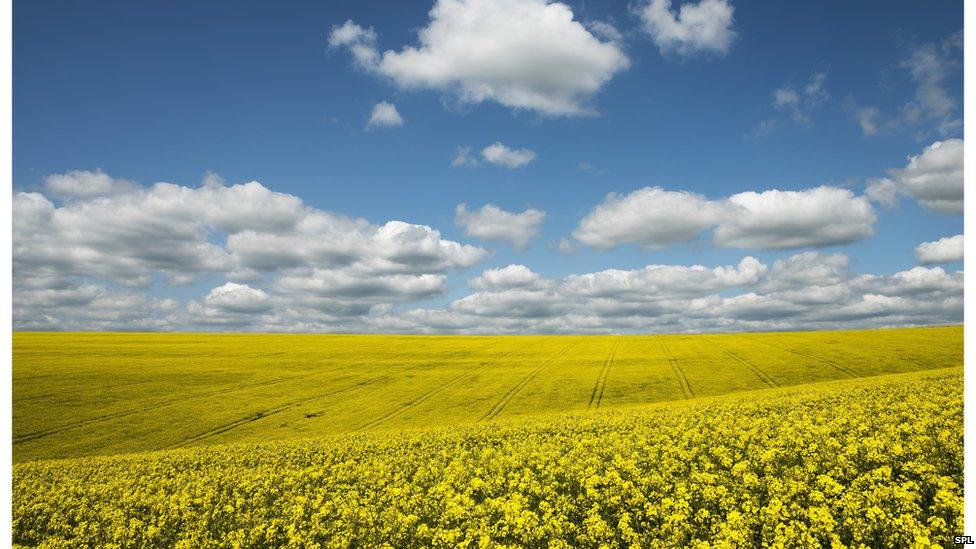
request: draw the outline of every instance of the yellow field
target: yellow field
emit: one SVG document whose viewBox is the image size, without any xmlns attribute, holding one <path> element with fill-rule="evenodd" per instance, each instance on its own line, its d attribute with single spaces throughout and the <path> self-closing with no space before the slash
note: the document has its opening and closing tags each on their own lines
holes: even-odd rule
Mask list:
<svg viewBox="0 0 976 549">
<path fill-rule="evenodd" d="M 722 546 L 943 546 L 962 529 L 962 327 L 866 331 L 672 336 L 533 336 L 518 337 L 14 333 L 14 543 L 27 546 L 293 546 L 602 546 L 669 547 L 710 543 Z"/>
<path fill-rule="evenodd" d="M 14 467 L 14 542 L 21 545 L 171 547 L 453 547 L 476 546 L 543 547 L 910 547 L 950 546 L 951 536 L 962 531 L 962 369 L 949 369 L 808 385 L 658 405 L 624 407 L 417 431 L 354 434 L 301 440 L 215 446 L 150 453 L 22 463 Z"/>
<path fill-rule="evenodd" d="M 252 442 L 355 431 L 422 427 L 494 420 L 519 415 L 590 409 L 718 395 L 739 391 L 960 365 L 962 361 L 962 328 L 951 327 L 868 331 L 670 336 L 536 336 L 514 337 L 143 334 L 77 334 L 15 333 L 13 360 L 13 444 L 15 461 L 156 450 L 194 445 L 245 441 Z"/>
</svg>

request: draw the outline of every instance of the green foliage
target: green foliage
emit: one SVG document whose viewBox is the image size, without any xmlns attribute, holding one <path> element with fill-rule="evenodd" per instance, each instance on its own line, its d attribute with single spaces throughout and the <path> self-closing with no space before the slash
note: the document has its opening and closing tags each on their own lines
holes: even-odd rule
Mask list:
<svg viewBox="0 0 976 549">
<path fill-rule="evenodd" d="M 963 432 L 962 369 L 955 368 L 791 387 L 678 402 L 552 414 L 410 431 L 383 431 L 286 441 L 224 445 L 135 454 L 19 463 L 13 470 L 13 516 L 14 544 L 51 547 L 99 546 L 104 547 L 473 547 L 745 547 L 923 547 L 948 545 L 952 535 L 962 531 Z M 668 341 L 678 362 L 692 352 Z M 687 367 L 691 387 L 702 389 Z"/>
</svg>

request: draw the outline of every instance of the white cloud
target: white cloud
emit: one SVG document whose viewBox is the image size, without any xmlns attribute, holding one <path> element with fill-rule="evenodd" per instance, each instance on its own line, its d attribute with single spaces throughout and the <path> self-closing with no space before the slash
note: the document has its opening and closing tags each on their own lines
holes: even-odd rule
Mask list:
<svg viewBox="0 0 976 549">
<path fill-rule="evenodd" d="M 819 252 L 809 251 L 793 255 L 789 258 L 776 260 L 770 272 L 770 276 L 763 282 L 762 289 L 768 292 L 779 292 L 808 289 L 812 287 L 822 287 L 835 285 L 843 281 L 847 276 L 846 272 L 849 264 L 849 257 L 842 253 L 824 254 Z"/>
<path fill-rule="evenodd" d="M 963 187 L 964 145 L 962 139 L 952 139 L 933 143 L 917 156 L 910 156 L 908 165 L 904 168 L 889 171 L 889 177 L 894 180 L 900 191 L 911 196 L 927 207 L 938 211 L 950 213 L 961 213 L 963 209 Z"/>
<path fill-rule="evenodd" d="M 180 305 L 176 301 L 167 299 L 152 299 L 138 292 L 112 290 L 102 285 L 81 283 L 72 285 L 67 280 L 63 287 L 30 288 L 29 284 L 16 286 L 13 293 L 13 317 L 15 328 L 21 330 L 42 329 L 111 330 L 116 331 L 173 329 L 174 325 L 166 318 Z"/>
<path fill-rule="evenodd" d="M 853 112 L 855 119 L 858 123 L 864 135 L 868 136 L 872 136 L 878 133 L 879 128 L 880 112 L 876 107 L 854 107 Z"/>
<path fill-rule="evenodd" d="M 939 298 L 946 295 L 961 296 L 963 289 L 963 277 L 961 271 L 951 274 L 947 273 L 942 267 L 932 267 L 916 266 L 906 271 L 902 271 L 889 276 L 861 275 L 851 280 L 851 285 L 861 292 L 895 297 Z"/>
<path fill-rule="evenodd" d="M 366 277 L 347 271 L 323 269 L 313 269 L 305 272 L 299 272 L 279 277 L 275 283 L 274 289 L 282 293 L 291 294 L 297 299 L 304 299 L 316 297 L 329 299 L 328 304 L 333 304 L 332 300 L 345 301 L 352 301 L 359 304 L 379 304 L 391 301 L 408 301 L 438 296 L 445 290 L 445 276 L 440 274 L 376 274 Z"/>
<path fill-rule="evenodd" d="M 473 288 L 483 290 L 499 290 L 519 288 L 540 288 L 543 284 L 542 276 L 523 265 L 513 264 L 500 269 L 487 269 L 479 276 L 469 281 L 469 285 Z"/>
<path fill-rule="evenodd" d="M 536 157 L 536 153 L 529 149 L 512 149 L 508 147 L 500 142 L 496 142 L 482 149 L 481 154 L 485 161 L 497 165 L 512 169 L 518 168 L 526 165 L 532 162 Z"/>
<path fill-rule="evenodd" d="M 379 53 L 374 32 L 350 21 L 332 30 L 329 41 L 333 47 L 348 46 L 359 66 L 388 78 L 398 87 L 410 89 L 435 89 L 450 95 L 462 103 L 479 103 L 490 100 L 508 107 L 531 110 L 547 115 L 578 115 L 593 112 L 589 104 L 594 95 L 616 74 L 629 66 L 629 60 L 616 43 L 600 41 L 574 18 L 570 6 L 546 0 L 438 0 L 430 11 L 428 25 L 418 31 L 419 45 Z"/>
<path fill-rule="evenodd" d="M 714 241 L 719 246 L 739 248 L 782 249 L 829 246 L 847 244 L 872 235 L 876 216 L 867 198 L 855 196 L 850 190 L 824 186 L 801 191 L 768 190 L 760 193 L 748 192 L 732 195 L 727 201 L 731 214 L 722 220 L 716 229 Z"/>
<path fill-rule="evenodd" d="M 829 95 L 825 88 L 826 72 L 814 72 L 810 77 L 806 85 L 799 89 L 790 83 L 773 91 L 774 100 L 772 104 L 776 109 L 788 112 L 796 123 L 807 125 L 811 125 L 813 112 L 821 106 L 829 99 Z"/>
<path fill-rule="evenodd" d="M 865 194 L 871 201 L 876 202 L 890 208 L 896 206 L 898 199 L 898 185 L 892 180 L 885 178 L 869 178 L 866 183 L 866 187 Z"/>
<path fill-rule="evenodd" d="M 872 234 L 876 216 L 867 198 L 854 196 L 849 190 L 830 187 L 821 187 L 800 191 L 769 191 L 740 193 L 723 200 L 714 201 L 694 193 L 669 191 L 656 187 L 647 187 L 623 196 L 613 193 L 581 220 L 572 235 L 581 243 L 607 250 L 623 243 L 634 243 L 647 248 L 656 249 L 696 239 L 706 230 L 715 229 L 714 242 L 717 246 L 740 248 L 775 249 L 828 246 L 849 243 Z"/>
<path fill-rule="evenodd" d="M 134 183 L 123 179 L 112 178 L 100 169 L 95 171 L 77 170 L 70 171 L 63 174 L 53 174 L 44 178 L 44 188 L 46 192 L 55 197 L 73 199 L 88 199 L 101 196 L 109 196 L 123 193 L 133 190 L 137 187 Z"/>
<path fill-rule="evenodd" d="M 960 134 L 962 127 L 961 117 L 958 113 L 959 101 L 950 93 L 947 82 L 959 65 L 956 55 L 961 51 L 961 30 L 938 43 L 928 43 L 913 48 L 897 67 L 906 71 L 915 88 L 913 98 L 901 105 L 897 112 L 885 115 L 876 107 L 853 104 L 853 100 L 849 101 L 848 109 L 866 136 L 912 129 L 920 141 L 933 135 L 948 137 Z"/>
<path fill-rule="evenodd" d="M 463 166 L 467 166 L 471 167 L 476 166 L 480 163 L 476 158 L 471 155 L 471 146 L 458 146 L 455 151 L 455 155 L 451 165 L 455 167 Z"/>
<path fill-rule="evenodd" d="M 376 104 L 373 108 L 368 122 L 366 127 L 399 127 L 403 125 L 403 120 L 395 105 L 389 102 L 384 101 Z"/>
<path fill-rule="evenodd" d="M 561 238 L 560 240 L 551 246 L 551 247 L 560 252 L 564 254 L 569 254 L 575 252 L 577 248 L 574 242 L 567 238 Z"/>
<path fill-rule="evenodd" d="M 447 285 L 443 270 L 449 262 L 431 230 L 394 222 L 377 230 L 385 234 L 363 244 L 377 249 L 378 263 L 369 258 L 321 256 L 307 246 L 299 254 L 312 264 L 277 268 L 256 283 L 225 283 L 184 304 L 171 299 L 153 299 L 138 290 L 118 290 L 69 276 L 32 278 L 16 275 L 13 308 L 16 329 L 257 330 L 261 331 L 542 333 L 687 332 L 845 328 L 955 323 L 962 321 L 963 274 L 938 268 L 917 267 L 890 275 L 850 274 L 847 255 L 806 252 L 776 261 L 771 268 L 749 256 L 734 265 L 651 265 L 633 270 L 613 269 L 549 279 L 520 264 L 488 269 L 468 282 L 475 291 L 439 308 L 396 309 L 393 304 L 443 295 Z M 347 220 L 370 235 L 372 226 Z M 39 213 L 28 206 L 15 215 Z M 29 222 L 44 222 L 44 215 L 32 217 Z"/>
<path fill-rule="evenodd" d="M 622 41 L 623 35 L 614 25 L 608 22 L 598 20 L 587 23 L 587 27 L 599 36 L 609 41 L 618 42 Z"/>
<path fill-rule="evenodd" d="M 903 114 L 909 123 L 914 123 L 923 117 L 939 119 L 950 115 L 956 107 L 956 101 L 949 94 L 945 86 L 945 81 L 949 74 L 949 69 L 954 63 L 947 57 L 944 48 L 933 44 L 925 44 L 912 51 L 906 59 L 901 62 L 900 67 L 908 71 L 912 79 L 917 84 L 914 100 L 902 107 Z"/>
<path fill-rule="evenodd" d="M 91 314 L 69 309 L 62 314 L 46 305 L 53 299 L 87 299 L 97 288 L 104 311 L 140 295 L 141 322 L 133 322 L 130 327 L 160 330 L 168 325 L 237 326 L 254 322 L 246 317 L 265 309 L 284 327 L 304 316 L 326 315 L 335 323 L 368 313 L 375 307 L 387 308 L 398 302 L 431 297 L 445 291 L 444 272 L 473 266 L 489 255 L 486 249 L 444 239 L 434 228 L 395 220 L 379 225 L 312 208 L 293 195 L 274 192 L 256 182 L 227 186 L 217 177 L 209 174 L 203 186 L 192 188 L 161 182 L 146 188 L 134 185 L 122 194 L 71 200 L 58 207 L 40 193 L 18 193 L 14 196 L 13 259 L 19 326 L 44 327 L 82 326 L 118 327 L 127 317 L 118 311 L 99 321 Z M 177 312 L 158 311 L 157 302 L 142 295 L 106 289 L 113 283 L 133 287 L 192 283 L 205 277 L 222 276 L 231 280 Z M 286 320 L 271 314 L 271 309 L 292 311 Z M 301 288 L 315 295 L 301 295 Z"/>
<path fill-rule="evenodd" d="M 706 292 L 719 291 L 734 287 L 755 284 L 766 271 L 767 267 L 752 257 L 746 257 L 736 266 L 721 266 L 710 269 L 700 265 L 691 266 L 669 265 L 650 265 L 638 270 L 622 270 L 612 269 L 584 275 L 570 275 L 564 280 L 563 291 L 578 296 L 644 299 L 672 299 L 678 297 L 696 296 Z"/>
<path fill-rule="evenodd" d="M 342 26 L 333 26 L 329 36 L 329 45 L 332 47 L 346 46 L 350 44 L 365 42 L 375 42 L 376 38 L 375 32 L 371 29 L 365 29 L 356 24 L 351 20 L 347 20 Z"/>
<path fill-rule="evenodd" d="M 348 19 L 342 26 L 333 26 L 328 39 L 329 46 L 332 48 L 345 47 L 349 49 L 356 63 L 360 68 L 369 69 L 379 61 L 379 54 L 376 48 L 377 35 L 373 29 L 366 29 Z"/>
<path fill-rule="evenodd" d="M 898 195 L 910 196 L 929 209 L 945 213 L 962 213 L 964 193 L 964 144 L 962 139 L 950 139 L 933 143 L 927 147 L 920 154 L 908 156 L 908 163 L 905 168 L 888 170 L 888 178 L 869 180 L 866 193 L 873 200 L 888 206 L 896 205 Z"/>
<path fill-rule="evenodd" d="M 488 204 L 477 210 L 468 211 L 466 204 L 461 203 L 455 208 L 455 223 L 464 229 L 467 235 L 489 241 L 501 241 L 508 242 L 519 248 L 525 248 L 530 240 L 538 235 L 541 226 L 546 216 L 545 212 L 535 209 L 528 209 L 520 213 L 508 212 L 492 204 Z"/>
<path fill-rule="evenodd" d="M 625 196 L 614 193 L 609 194 L 602 203 L 584 217 L 573 232 L 574 238 L 584 244 L 604 249 L 609 249 L 624 243 L 636 243 L 647 248 L 656 249 L 697 238 L 700 233 L 718 223 L 726 214 L 722 205 L 712 202 L 702 195 L 686 192 L 667 191 L 658 187 L 644 187 Z"/>
<path fill-rule="evenodd" d="M 16 193 L 13 206 L 13 317 L 15 329 L 138 330 L 226 330 L 363 332 L 381 331 L 512 333 L 682 332 L 803 329 L 957 323 L 962 321 L 963 274 L 938 267 L 916 267 L 893 274 L 851 274 L 847 255 L 806 252 L 778 260 L 769 267 L 751 256 L 731 265 L 650 265 L 636 269 L 609 269 L 549 279 L 521 264 L 488 269 L 468 281 L 473 291 L 441 307 L 402 309 L 406 304 L 446 295 L 449 271 L 468 268 L 489 256 L 485 249 L 444 239 L 431 227 L 398 221 L 377 224 L 315 209 L 296 196 L 273 192 L 257 182 L 228 186 L 212 175 L 197 189 L 162 182 L 106 196 L 55 203 L 40 193 Z M 754 216 L 760 234 L 766 234 L 770 203 L 784 205 L 805 219 L 826 204 L 843 211 L 850 196 L 821 197 L 822 190 L 799 191 L 819 206 L 793 201 L 798 197 L 752 193 L 761 206 L 738 207 L 732 199 L 712 201 L 693 195 L 668 199 L 700 201 L 724 211 L 715 226 Z M 533 235 L 545 214 L 532 209 L 520 214 L 489 207 L 470 212 L 462 205 L 458 211 L 475 219 L 487 212 L 489 236 L 523 242 L 517 235 L 491 233 L 501 226 L 520 225 Z M 195 283 L 223 278 L 197 298 L 183 301 L 148 296 L 165 289 L 166 281 Z M 919 246 L 919 261 L 947 260 L 958 236 Z"/>
<path fill-rule="evenodd" d="M 442 239 L 439 231 L 427 226 L 391 221 L 381 226 L 374 226 L 360 219 L 356 220 L 315 210 L 304 217 L 291 231 L 275 233 L 244 231 L 228 236 L 227 249 L 232 253 L 238 267 L 260 271 L 272 271 L 284 268 L 326 268 L 366 278 L 386 274 L 408 274 L 441 273 L 447 270 L 465 268 L 477 263 L 487 256 L 487 252 L 481 248 Z"/>
<path fill-rule="evenodd" d="M 778 108 L 787 107 L 794 107 L 800 103 L 800 96 L 792 86 L 793 85 L 788 85 L 787 87 L 775 89 L 773 94 L 774 98 L 773 105 Z"/>
<path fill-rule="evenodd" d="M 537 319 L 557 317 L 566 313 L 568 309 L 568 304 L 560 299 L 558 294 L 545 290 L 540 291 L 515 288 L 495 292 L 491 291 L 474 293 L 459 299 L 451 303 L 449 310 L 455 313 L 483 318 L 481 324 L 485 324 L 496 318 L 512 317 L 526 319 Z"/>
<path fill-rule="evenodd" d="M 529 149 L 512 149 L 500 142 L 496 142 L 483 148 L 480 152 L 480 156 L 485 161 L 492 164 L 510 169 L 516 169 L 531 163 L 537 156 L 535 152 Z M 470 146 L 458 146 L 455 151 L 455 155 L 451 164 L 455 167 L 465 166 L 472 167 L 480 165 L 478 158 L 472 155 L 472 150 Z"/>
<path fill-rule="evenodd" d="M 649 34 L 663 54 L 675 54 L 686 56 L 702 53 L 727 54 L 737 33 L 732 29 L 734 7 L 726 0 L 701 0 L 696 3 L 684 3 L 676 12 L 672 11 L 671 0 L 652 0 L 638 10 L 643 23 L 644 30 Z"/>
<path fill-rule="evenodd" d="M 268 294 L 262 290 L 253 288 L 245 284 L 240 284 L 228 282 L 223 285 L 212 289 L 204 298 L 205 304 L 225 312 L 238 313 L 259 313 L 269 310 L 271 306 Z"/>
<path fill-rule="evenodd" d="M 736 266 L 651 265 L 637 270 L 609 270 L 570 276 L 560 279 L 544 279 L 519 265 L 485 272 L 503 281 L 492 285 L 480 277 L 471 283 L 479 291 L 455 300 L 443 309 L 420 309 L 377 316 L 374 326 L 382 330 L 429 332 L 530 333 L 686 332 L 752 330 L 776 330 L 956 323 L 962 320 L 962 272 L 950 274 L 939 268 L 918 267 L 891 275 L 853 275 L 847 271 L 848 259 L 846 255 L 806 252 L 776 262 L 771 270 L 754 258 L 746 257 Z M 509 277 L 522 283 L 506 284 Z"/>
<path fill-rule="evenodd" d="M 949 237 L 945 237 L 933 242 L 924 242 L 918 245 L 915 250 L 915 254 L 920 263 L 926 264 L 941 263 L 948 263 L 960 261 L 964 258 L 964 236 L 961 234 Z"/>
</svg>

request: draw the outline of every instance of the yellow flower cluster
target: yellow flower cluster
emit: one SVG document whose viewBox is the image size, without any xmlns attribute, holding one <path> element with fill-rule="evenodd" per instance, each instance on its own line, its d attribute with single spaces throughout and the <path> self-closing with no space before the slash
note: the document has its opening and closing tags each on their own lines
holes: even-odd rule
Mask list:
<svg viewBox="0 0 976 549">
<path fill-rule="evenodd" d="M 520 419 L 495 423 L 406 432 L 380 432 L 304 440 L 204 447 L 152 453 L 22 463 L 14 467 L 13 543 L 26 546 L 177 547 L 598 547 L 923 547 L 948 545 L 952 535 L 962 531 L 962 372 L 957 368 L 658 405 Z"/>
</svg>

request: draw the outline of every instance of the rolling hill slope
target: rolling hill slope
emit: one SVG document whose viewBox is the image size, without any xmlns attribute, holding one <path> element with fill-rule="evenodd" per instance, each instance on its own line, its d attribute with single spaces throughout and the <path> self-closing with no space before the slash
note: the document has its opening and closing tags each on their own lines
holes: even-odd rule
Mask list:
<svg viewBox="0 0 976 549">
<path fill-rule="evenodd" d="M 13 366 L 14 461 L 87 456 L 238 442 L 257 442 L 343 433 L 494 422 L 513 417 L 689 399 L 807 383 L 956 366 L 962 363 L 962 327 L 827 332 L 652 336 L 417 336 L 188 334 L 14 333 Z"/>
</svg>

